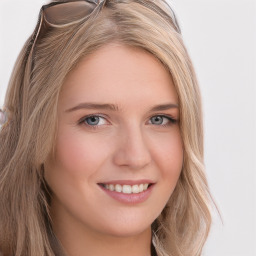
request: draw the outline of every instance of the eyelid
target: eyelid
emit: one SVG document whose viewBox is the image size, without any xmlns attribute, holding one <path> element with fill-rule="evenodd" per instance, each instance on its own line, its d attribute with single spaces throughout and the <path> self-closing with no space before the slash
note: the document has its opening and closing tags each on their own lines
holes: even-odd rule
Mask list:
<svg viewBox="0 0 256 256">
<path fill-rule="evenodd" d="M 82 124 L 81 125 L 83 124 L 88 127 L 95 128 L 100 127 L 98 126 L 103 126 L 101 125 L 90 125 L 85 123 L 85 120 L 88 118 L 92 117 L 96 117 L 103 118 L 108 124 L 109 122 L 107 119 L 107 117 L 101 114 L 90 114 L 88 115 L 87 115 L 78 120 L 78 124 Z"/>
<path fill-rule="evenodd" d="M 95 113 L 84 116 L 80 119 L 79 119 L 78 123 L 79 125 L 83 125 L 89 128 L 94 129 L 100 128 L 101 126 L 110 124 L 109 120 L 108 122 L 108 117 L 102 114 L 93 114 Z M 148 121 L 150 125 L 152 125 L 161 127 L 169 126 L 178 122 L 178 120 L 171 115 L 167 114 L 163 114 L 159 113 L 160 114 L 155 114 L 151 116 L 150 116 Z M 91 117 L 96 117 L 103 118 L 106 122 L 106 124 L 94 125 L 86 124 L 85 120 Z M 157 116 L 168 119 L 168 123 L 166 124 L 153 124 L 151 121 L 152 118 L 155 117 L 159 117 Z"/>
<path fill-rule="evenodd" d="M 177 123 L 178 121 L 179 120 L 175 118 L 171 115 L 167 114 L 163 114 L 159 113 L 160 114 L 155 114 L 150 117 L 149 120 L 153 118 L 154 117 L 160 116 L 161 117 L 166 118 L 172 123 Z M 160 124 L 159 126 L 161 126 Z"/>
</svg>

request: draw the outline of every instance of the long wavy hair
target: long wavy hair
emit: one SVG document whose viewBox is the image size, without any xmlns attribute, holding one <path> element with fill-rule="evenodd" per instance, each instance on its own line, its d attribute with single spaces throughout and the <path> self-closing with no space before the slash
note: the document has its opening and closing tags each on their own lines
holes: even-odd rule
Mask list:
<svg viewBox="0 0 256 256">
<path fill-rule="evenodd" d="M 64 27 L 51 27 L 47 33 L 37 39 L 32 56 L 30 52 L 32 36 L 28 39 L 19 56 L 15 65 L 9 84 L 4 107 L 8 114 L 8 121 L 2 128 L 0 132 L 0 250 L 4 256 L 46 256 L 63 255 L 61 248 L 53 233 L 49 211 L 50 204 L 50 193 L 43 176 L 44 163 L 50 154 L 54 154 L 54 150 L 57 122 L 57 111 L 58 99 L 63 82 L 71 70 L 78 64 L 80 60 L 108 43 L 115 42 L 125 45 L 144 49 L 159 59 L 169 72 L 172 78 L 179 98 L 180 112 L 180 129 L 184 146 L 184 161 L 182 171 L 176 187 L 167 204 L 161 214 L 152 225 L 152 241 L 158 256 L 199 256 L 208 235 L 211 223 L 211 199 L 204 170 L 203 153 L 203 134 L 201 102 L 198 84 L 192 63 L 183 42 L 180 30 L 173 11 L 164 0 L 106 0 L 103 8 L 83 21 L 76 22 Z"/>
</svg>

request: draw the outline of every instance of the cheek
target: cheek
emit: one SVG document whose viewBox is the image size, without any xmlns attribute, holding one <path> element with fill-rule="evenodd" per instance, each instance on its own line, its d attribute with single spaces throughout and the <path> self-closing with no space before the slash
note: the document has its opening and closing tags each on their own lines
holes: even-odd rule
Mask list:
<svg viewBox="0 0 256 256">
<path fill-rule="evenodd" d="M 74 209 L 79 216 L 79 210 L 81 205 L 86 205 L 92 201 L 90 201 L 94 196 L 91 191 L 95 186 L 95 179 L 98 175 L 98 171 L 106 160 L 107 156 L 106 143 L 102 147 L 102 139 L 95 136 L 88 135 L 79 129 L 71 129 L 68 126 L 58 130 L 58 134 L 56 142 L 55 154 L 55 158 L 48 161 L 45 167 L 45 177 L 48 184 L 53 192 L 55 198 L 54 202 L 60 202 L 68 209 Z M 55 203 L 54 212 L 58 208 Z"/>
<path fill-rule="evenodd" d="M 102 145 L 102 141 L 98 139 L 94 136 L 90 136 L 83 134 L 80 130 L 76 131 L 68 132 L 64 130 L 60 131 L 57 139 L 56 156 L 57 162 L 61 165 L 63 170 L 69 171 L 77 175 L 85 175 L 87 176 L 93 173 L 96 168 L 103 163 L 107 156 L 107 152 Z"/>
<path fill-rule="evenodd" d="M 182 167 L 183 163 L 183 144 L 178 127 L 174 132 L 169 134 L 165 134 L 162 138 L 158 138 L 158 143 L 154 143 L 154 147 L 153 153 L 155 161 L 161 173 L 161 177 L 165 183 L 168 183 L 171 187 L 175 186 L 181 172 Z"/>
</svg>

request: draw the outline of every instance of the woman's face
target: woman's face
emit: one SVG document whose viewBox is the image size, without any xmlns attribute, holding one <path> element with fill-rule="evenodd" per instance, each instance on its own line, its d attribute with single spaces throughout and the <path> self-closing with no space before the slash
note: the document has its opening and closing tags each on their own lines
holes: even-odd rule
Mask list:
<svg viewBox="0 0 256 256">
<path fill-rule="evenodd" d="M 58 126 L 55 156 L 47 161 L 45 171 L 45 177 L 53 193 L 51 205 L 51 212 L 55 228 L 69 231 L 78 227 L 86 232 L 104 235 L 123 236 L 132 236 L 150 230 L 150 225 L 160 214 L 174 190 L 182 168 L 183 156 L 183 148 L 178 121 L 179 115 L 178 98 L 170 75 L 159 61 L 152 55 L 140 49 L 128 47 L 118 44 L 110 44 L 103 47 L 81 61 L 67 77 L 60 95 L 58 110 Z"/>
</svg>

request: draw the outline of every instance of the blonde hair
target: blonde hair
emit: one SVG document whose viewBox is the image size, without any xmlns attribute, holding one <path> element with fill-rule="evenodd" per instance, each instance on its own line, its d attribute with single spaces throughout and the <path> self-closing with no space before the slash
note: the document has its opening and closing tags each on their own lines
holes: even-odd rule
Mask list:
<svg viewBox="0 0 256 256">
<path fill-rule="evenodd" d="M 174 192 L 160 216 L 152 225 L 153 241 L 158 256 L 200 256 L 212 222 L 210 211 L 211 199 L 204 171 L 203 154 L 203 138 L 202 115 L 200 93 L 193 66 L 183 42 L 179 27 L 174 14 L 170 7 L 162 0 L 107 0 L 103 9 L 95 13 L 87 20 L 69 25 L 64 27 L 52 28 L 42 37 L 37 40 L 32 56 L 27 54 L 31 46 L 31 38 L 27 41 L 18 58 L 10 81 L 4 107 L 8 110 L 9 122 L 2 129 L 0 133 L 0 248 L 4 255 L 27 256 L 52 256 L 61 254 L 61 249 L 53 234 L 49 212 L 50 193 L 43 176 L 43 165 L 48 155 L 54 153 L 54 146 L 56 127 L 58 98 L 64 80 L 67 75 L 77 64 L 84 57 L 106 44 L 116 42 L 129 46 L 142 48 L 157 57 L 169 71 L 174 82 L 179 99 L 180 111 L 180 126 L 184 147 L 184 162 L 180 178 Z M 30 63 L 33 68 L 29 70 Z"/>
</svg>

